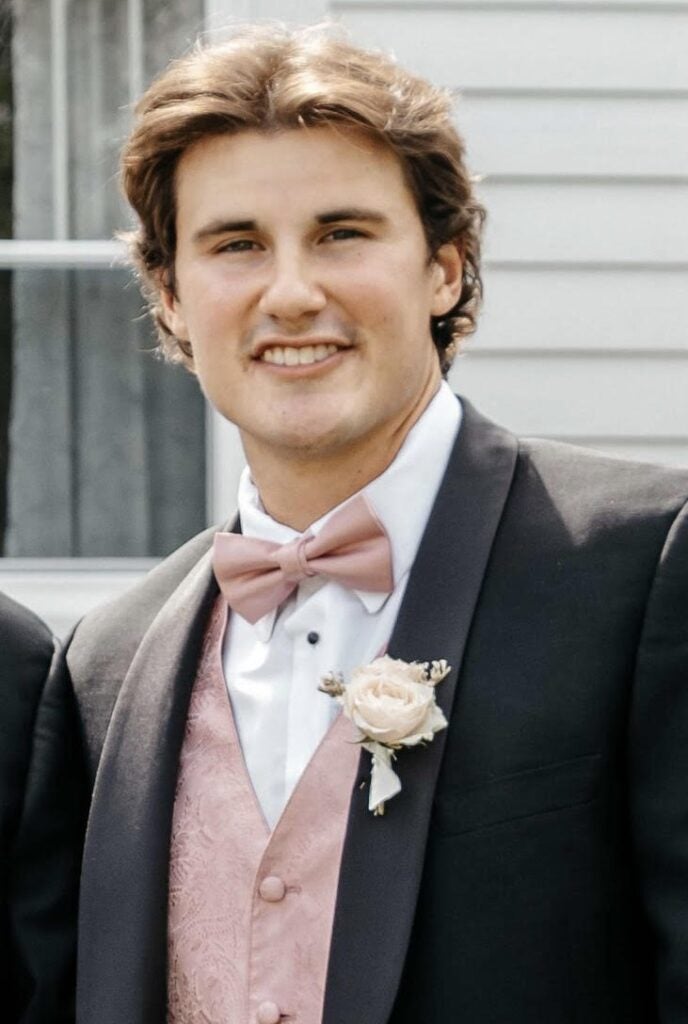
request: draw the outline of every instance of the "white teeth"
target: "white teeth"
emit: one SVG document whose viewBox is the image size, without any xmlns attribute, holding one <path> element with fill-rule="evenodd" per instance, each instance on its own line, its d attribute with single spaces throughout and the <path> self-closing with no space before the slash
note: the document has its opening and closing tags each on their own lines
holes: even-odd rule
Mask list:
<svg viewBox="0 0 688 1024">
<path fill-rule="evenodd" d="M 271 364 L 292 366 L 301 365 L 309 365 L 323 360 L 336 353 L 338 349 L 335 344 L 319 344 L 315 346 L 292 347 L 288 346 L 273 347 L 265 350 L 262 354 L 262 360 Z"/>
</svg>

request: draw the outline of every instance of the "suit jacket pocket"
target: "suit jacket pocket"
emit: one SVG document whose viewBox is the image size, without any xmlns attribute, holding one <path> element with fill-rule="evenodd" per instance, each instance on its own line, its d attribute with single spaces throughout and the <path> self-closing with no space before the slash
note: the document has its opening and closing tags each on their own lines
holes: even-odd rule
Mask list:
<svg viewBox="0 0 688 1024">
<path fill-rule="evenodd" d="M 501 777 L 479 786 L 465 790 L 455 787 L 445 787 L 436 794 L 433 819 L 433 824 L 440 832 L 455 835 L 498 824 L 587 803 L 597 795 L 600 755 L 588 755 L 568 761 L 553 763 Z"/>
</svg>

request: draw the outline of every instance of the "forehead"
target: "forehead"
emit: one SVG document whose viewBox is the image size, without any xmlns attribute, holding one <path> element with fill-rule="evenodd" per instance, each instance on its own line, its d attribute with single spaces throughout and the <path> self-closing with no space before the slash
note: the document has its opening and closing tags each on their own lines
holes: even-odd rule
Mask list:
<svg viewBox="0 0 688 1024">
<path fill-rule="evenodd" d="M 217 205 L 231 206 L 226 212 L 242 212 L 255 216 L 252 206 L 260 206 L 266 211 L 283 209 L 287 199 L 291 208 L 303 210 L 329 204 L 382 205 L 391 216 L 415 210 L 415 203 L 400 160 L 388 147 L 358 129 L 327 127 L 299 128 L 267 133 L 250 130 L 202 139 L 185 151 L 178 164 L 175 185 L 178 217 L 195 221 L 217 212 Z"/>
</svg>

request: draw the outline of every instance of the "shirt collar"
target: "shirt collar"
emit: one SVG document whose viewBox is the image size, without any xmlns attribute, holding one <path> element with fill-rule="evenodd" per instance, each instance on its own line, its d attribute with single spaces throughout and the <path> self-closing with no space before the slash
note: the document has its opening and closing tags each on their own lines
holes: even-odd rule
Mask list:
<svg viewBox="0 0 688 1024">
<path fill-rule="evenodd" d="M 395 458 L 383 473 L 361 490 L 386 529 L 391 545 L 395 589 L 409 571 L 414 560 L 461 423 L 462 411 L 460 402 L 452 393 L 447 383 L 443 381 L 435 395 L 408 434 Z M 245 467 L 240 478 L 238 493 L 238 510 L 244 535 L 283 544 L 300 536 L 299 532 L 272 519 L 264 510 L 256 487 L 251 477 L 249 467 Z M 369 613 L 378 612 L 390 595 L 357 590 L 355 592 Z M 351 500 L 352 496 L 317 520 L 306 530 L 317 535 L 334 512 Z M 276 615 L 273 610 L 256 624 L 261 634 L 269 639 Z"/>
</svg>

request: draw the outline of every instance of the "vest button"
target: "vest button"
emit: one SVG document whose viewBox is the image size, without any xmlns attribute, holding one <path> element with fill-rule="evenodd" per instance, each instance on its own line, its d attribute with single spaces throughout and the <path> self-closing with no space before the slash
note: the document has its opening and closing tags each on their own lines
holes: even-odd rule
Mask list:
<svg viewBox="0 0 688 1024">
<path fill-rule="evenodd" d="M 279 902 L 284 898 L 286 891 L 286 887 L 284 881 L 280 878 L 276 876 L 267 876 L 261 882 L 259 886 L 259 894 L 264 901 L 271 902 Z"/>
<path fill-rule="evenodd" d="M 258 1006 L 256 1019 L 258 1024 L 277 1024 L 280 1020 L 281 1015 L 279 1007 L 273 1001 L 264 1001 Z"/>
</svg>

